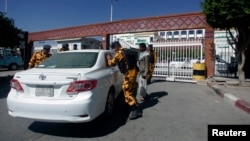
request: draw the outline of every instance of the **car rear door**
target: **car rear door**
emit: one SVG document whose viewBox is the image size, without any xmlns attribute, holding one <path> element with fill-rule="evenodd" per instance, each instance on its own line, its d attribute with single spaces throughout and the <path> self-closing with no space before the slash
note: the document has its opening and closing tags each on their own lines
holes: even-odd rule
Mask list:
<svg viewBox="0 0 250 141">
<path fill-rule="evenodd" d="M 120 90 L 121 92 L 122 86 L 122 78 L 123 78 L 122 74 L 121 74 L 119 69 L 117 65 L 115 66 L 109 66 L 107 63 L 106 67 L 110 69 L 110 77 L 113 84 L 115 88 L 116 92 L 116 94 L 119 94 Z M 105 56 L 109 55 L 111 55 L 112 59 L 114 57 L 114 53 L 112 52 L 107 52 Z M 106 63 L 108 62 L 106 57 L 105 57 Z"/>
</svg>

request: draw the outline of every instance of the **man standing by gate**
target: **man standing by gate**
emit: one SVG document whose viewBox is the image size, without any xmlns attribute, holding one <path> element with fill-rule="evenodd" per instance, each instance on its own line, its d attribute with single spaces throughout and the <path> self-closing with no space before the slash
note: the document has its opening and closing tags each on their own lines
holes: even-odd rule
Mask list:
<svg viewBox="0 0 250 141">
<path fill-rule="evenodd" d="M 146 52 L 146 44 L 144 43 L 140 43 L 139 46 L 140 53 L 139 58 L 139 93 L 141 97 L 140 99 L 141 101 L 142 102 L 148 99 L 147 90 L 147 78 L 149 71 L 149 54 L 147 50 Z"/>
</svg>

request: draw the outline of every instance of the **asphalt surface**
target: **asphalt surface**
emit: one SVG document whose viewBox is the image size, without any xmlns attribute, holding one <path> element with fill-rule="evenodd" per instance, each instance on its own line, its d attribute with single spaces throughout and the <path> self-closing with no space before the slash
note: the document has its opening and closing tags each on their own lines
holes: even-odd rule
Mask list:
<svg viewBox="0 0 250 141">
<path fill-rule="evenodd" d="M 124 111 L 124 106 L 121 101 L 122 97 L 117 98 L 115 113 L 111 119 L 106 119 L 101 117 L 90 123 L 73 124 L 53 123 L 40 122 L 28 119 L 13 118 L 9 116 L 6 103 L 6 99 L 9 89 L 9 78 L 0 78 L 0 120 L 0 141 L 69 141 L 82 141 L 86 140 L 91 141 L 154 141 L 179 141 L 183 140 L 188 141 L 203 141 L 207 140 L 207 126 L 210 124 L 250 124 L 250 115 L 232 106 L 216 95 L 214 91 L 205 85 L 203 86 L 194 84 L 173 82 L 157 81 L 148 86 L 148 92 L 151 98 L 140 106 L 143 108 L 143 117 L 135 120 L 128 120 L 128 113 Z"/>
</svg>

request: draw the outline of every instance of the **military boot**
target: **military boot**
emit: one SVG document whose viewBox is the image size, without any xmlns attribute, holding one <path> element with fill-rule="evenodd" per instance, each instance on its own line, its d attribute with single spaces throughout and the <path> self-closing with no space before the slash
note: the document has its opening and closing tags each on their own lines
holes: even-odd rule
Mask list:
<svg viewBox="0 0 250 141">
<path fill-rule="evenodd" d="M 131 120 L 136 119 L 140 117 L 142 117 L 142 111 L 139 107 L 135 105 L 134 107 L 133 105 L 129 118 Z"/>
</svg>

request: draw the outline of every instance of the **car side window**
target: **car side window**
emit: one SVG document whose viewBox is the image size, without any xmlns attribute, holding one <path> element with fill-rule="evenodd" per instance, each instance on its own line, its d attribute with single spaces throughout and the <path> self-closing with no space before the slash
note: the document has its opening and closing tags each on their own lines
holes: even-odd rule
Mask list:
<svg viewBox="0 0 250 141">
<path fill-rule="evenodd" d="M 11 51 L 7 50 L 5 50 L 5 56 L 12 56 Z"/>
</svg>

